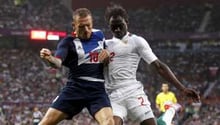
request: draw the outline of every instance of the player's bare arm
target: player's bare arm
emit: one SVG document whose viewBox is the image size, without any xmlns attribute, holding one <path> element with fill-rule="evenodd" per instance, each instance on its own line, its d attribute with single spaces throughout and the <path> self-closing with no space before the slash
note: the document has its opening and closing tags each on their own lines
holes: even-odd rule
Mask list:
<svg viewBox="0 0 220 125">
<path fill-rule="evenodd" d="M 181 83 L 176 77 L 174 74 L 166 64 L 157 59 L 156 61 L 155 59 L 155 61 L 151 63 L 151 66 L 156 69 L 157 72 L 166 80 L 171 83 L 182 92 L 183 92 L 183 94 L 191 99 L 195 102 L 200 102 L 200 98 L 198 93 L 195 90 L 187 88 L 182 84 Z"/>
<path fill-rule="evenodd" d="M 62 62 L 61 59 L 57 58 L 53 56 L 52 57 L 52 52 L 48 49 L 46 48 L 42 48 L 40 51 L 40 57 L 45 60 L 49 62 L 50 64 L 51 62 L 51 66 L 55 68 L 60 68 L 62 66 Z"/>
</svg>

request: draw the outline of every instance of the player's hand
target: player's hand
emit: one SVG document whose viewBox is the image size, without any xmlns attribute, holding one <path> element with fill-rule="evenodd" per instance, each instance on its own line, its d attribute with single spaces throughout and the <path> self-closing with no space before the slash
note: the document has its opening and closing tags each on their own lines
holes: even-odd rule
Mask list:
<svg viewBox="0 0 220 125">
<path fill-rule="evenodd" d="M 99 62 L 104 62 L 102 63 L 108 64 L 109 62 L 109 52 L 105 49 L 101 50 L 101 51 L 98 56 Z"/>
<path fill-rule="evenodd" d="M 194 89 L 186 88 L 183 90 L 183 94 L 191 100 L 196 103 L 199 103 L 200 101 L 200 97 L 198 93 L 198 91 L 197 93 Z"/>
<path fill-rule="evenodd" d="M 40 51 L 40 57 L 43 59 L 49 60 L 51 58 L 52 54 L 52 53 L 49 49 L 45 48 L 42 48 Z"/>
</svg>

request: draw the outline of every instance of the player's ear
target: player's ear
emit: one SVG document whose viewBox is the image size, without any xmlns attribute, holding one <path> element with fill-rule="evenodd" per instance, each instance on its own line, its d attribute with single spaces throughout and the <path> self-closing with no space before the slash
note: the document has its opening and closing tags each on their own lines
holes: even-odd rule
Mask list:
<svg viewBox="0 0 220 125">
<path fill-rule="evenodd" d="M 129 24 L 129 21 L 127 20 L 125 20 L 126 24 Z"/>
<path fill-rule="evenodd" d="M 73 20 L 72 25 L 72 27 L 75 27 L 75 22 Z"/>
</svg>

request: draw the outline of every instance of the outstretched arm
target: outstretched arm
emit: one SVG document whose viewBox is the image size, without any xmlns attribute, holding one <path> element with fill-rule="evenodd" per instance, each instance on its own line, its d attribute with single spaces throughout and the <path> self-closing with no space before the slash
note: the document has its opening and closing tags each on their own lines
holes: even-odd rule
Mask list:
<svg viewBox="0 0 220 125">
<path fill-rule="evenodd" d="M 176 77 L 174 74 L 166 64 L 162 62 L 158 59 L 154 61 L 150 64 L 150 65 L 155 68 L 157 72 L 166 80 L 171 83 L 182 92 L 188 97 L 192 99 L 195 102 L 199 102 L 200 100 L 199 94 L 194 90 L 192 89 L 187 88 L 182 84 L 181 83 Z"/>
<path fill-rule="evenodd" d="M 53 56 L 52 55 L 51 51 L 50 50 L 46 48 L 42 48 L 40 51 L 40 57 L 48 62 L 49 62 L 50 65 L 55 68 L 60 68 L 62 66 L 62 62 L 61 59 L 57 58 Z"/>
</svg>

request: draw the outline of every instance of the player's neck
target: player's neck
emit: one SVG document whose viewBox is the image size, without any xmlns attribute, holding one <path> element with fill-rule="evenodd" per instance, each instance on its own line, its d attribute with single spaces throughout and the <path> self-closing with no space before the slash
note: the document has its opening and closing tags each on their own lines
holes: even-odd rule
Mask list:
<svg viewBox="0 0 220 125">
<path fill-rule="evenodd" d="M 169 91 L 165 91 L 162 93 L 167 94 L 168 94 Z"/>
</svg>

